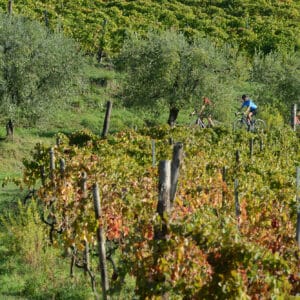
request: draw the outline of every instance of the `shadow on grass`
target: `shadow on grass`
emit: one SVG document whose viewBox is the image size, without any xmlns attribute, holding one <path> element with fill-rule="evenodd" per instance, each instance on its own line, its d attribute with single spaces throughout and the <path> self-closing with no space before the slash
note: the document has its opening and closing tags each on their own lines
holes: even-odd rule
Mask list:
<svg viewBox="0 0 300 300">
<path fill-rule="evenodd" d="M 71 134 L 73 132 L 70 130 L 54 130 L 50 131 L 49 130 L 45 131 L 39 131 L 38 134 L 40 137 L 48 138 L 52 138 L 56 136 L 57 134 L 61 133 L 67 135 L 67 136 Z"/>
</svg>

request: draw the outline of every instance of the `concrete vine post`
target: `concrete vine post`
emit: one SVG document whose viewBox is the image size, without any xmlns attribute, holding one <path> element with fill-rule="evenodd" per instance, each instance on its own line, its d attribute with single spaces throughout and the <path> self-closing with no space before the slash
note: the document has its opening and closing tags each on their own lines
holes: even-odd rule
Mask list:
<svg viewBox="0 0 300 300">
<path fill-rule="evenodd" d="M 179 173 L 180 164 L 181 164 L 183 157 L 183 144 L 179 142 L 175 144 L 173 148 L 173 153 L 171 165 L 171 183 L 170 202 L 170 207 L 172 207 L 174 201 L 177 188 Z"/>
<path fill-rule="evenodd" d="M 82 198 L 85 199 L 87 198 L 87 174 L 84 170 L 81 174 L 81 180 L 80 182 L 82 194 Z"/>
<path fill-rule="evenodd" d="M 54 149 L 51 147 L 49 151 L 50 159 L 50 178 L 53 183 L 54 180 L 54 176 L 55 164 L 55 160 Z"/>
<path fill-rule="evenodd" d="M 156 163 L 156 155 L 155 142 L 153 139 L 151 143 L 152 145 L 152 166 L 155 167 Z"/>
<path fill-rule="evenodd" d="M 169 214 L 170 210 L 170 204 L 171 182 L 171 161 L 169 160 L 163 160 L 165 161 L 160 161 L 159 166 L 159 183 L 158 190 L 159 194 L 158 198 L 157 211 L 161 218 L 162 222 L 162 226 L 160 230 L 156 230 L 155 234 L 155 238 L 158 239 L 164 239 L 167 233 L 167 227 L 166 220 L 165 216 Z"/>
<path fill-rule="evenodd" d="M 65 167 L 66 169 L 65 162 L 65 161 L 62 157 L 59 161 L 60 167 L 60 172 L 61 178 L 63 178 L 65 174 Z"/>
<path fill-rule="evenodd" d="M 159 183 L 158 190 L 159 194 L 158 197 L 157 212 L 161 219 L 161 226 L 154 228 L 154 236 L 155 240 L 165 240 L 168 231 L 167 224 L 167 218 L 170 212 L 171 206 L 170 207 L 171 185 L 171 160 L 163 160 L 165 161 L 160 161 L 159 166 Z M 169 296 L 168 292 L 163 292 L 160 299 L 168 300 Z M 160 248 L 159 251 L 154 255 L 160 254 Z"/>
<path fill-rule="evenodd" d="M 104 121 L 102 134 L 101 136 L 102 138 L 106 138 L 108 133 L 110 119 L 112 108 L 112 103 L 113 102 L 109 101 L 107 103 L 106 113 Z"/>
<path fill-rule="evenodd" d="M 295 130 L 296 132 L 296 122 L 297 108 L 297 104 L 293 104 L 291 108 L 291 126 L 294 132 Z"/>
<path fill-rule="evenodd" d="M 94 184 L 93 185 L 93 194 L 94 206 L 95 216 L 98 223 L 97 230 L 98 249 L 99 253 L 99 261 L 101 277 L 101 282 L 103 298 L 105 300 L 109 299 L 109 296 L 107 295 L 109 288 L 108 274 L 107 269 L 106 258 L 105 237 L 105 233 L 103 227 L 101 217 L 102 219 L 102 212 L 100 200 L 98 184 L 96 183 Z"/>
</svg>

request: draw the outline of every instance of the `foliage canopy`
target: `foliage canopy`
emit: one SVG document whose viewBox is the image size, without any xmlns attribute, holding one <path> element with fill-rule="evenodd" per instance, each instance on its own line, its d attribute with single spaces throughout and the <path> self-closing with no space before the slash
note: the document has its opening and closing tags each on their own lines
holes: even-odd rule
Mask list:
<svg viewBox="0 0 300 300">
<path fill-rule="evenodd" d="M 196 36 L 209 36 L 219 43 L 226 42 L 239 44 L 241 48 L 252 56 L 257 48 L 266 54 L 272 51 L 298 49 L 300 44 L 299 28 L 300 8 L 300 3 L 296 0 L 270 1 L 236 0 L 171 0 L 158 1 L 144 0 L 132 1 L 128 0 L 110 1 L 101 0 L 95 1 L 84 1 L 80 0 L 64 1 L 49 0 L 45 1 L 22 0 L 14 2 L 14 12 L 44 22 L 46 11 L 51 29 L 61 28 L 68 35 L 81 42 L 86 51 L 95 53 L 99 46 L 109 53 L 117 53 L 130 31 L 144 34 L 150 29 L 163 30 L 172 28 L 185 34 L 190 40 Z M 5 12 L 7 8 L 7 0 L 0 0 L 0 6 Z"/>
<path fill-rule="evenodd" d="M 56 34 L 50 33 L 47 29 L 36 22 L 30 21 L 22 17 L 11 17 L 1 14 L 0 19 L 0 104 L 2 117 L 8 117 L 28 122 L 31 124 L 37 123 L 38 119 L 49 114 L 49 108 L 54 109 L 58 104 L 63 105 L 65 97 L 73 92 L 83 83 L 82 78 L 82 71 L 84 64 L 84 59 L 80 54 L 74 42 L 64 37 L 60 34 Z"/>
<path fill-rule="evenodd" d="M 217 104 L 214 109 L 221 115 L 221 108 L 224 114 L 224 106 L 230 114 L 235 91 L 234 88 L 244 72 L 243 63 L 237 64 L 238 58 L 236 50 L 231 47 L 217 47 L 213 42 L 208 39 L 198 39 L 190 44 L 182 34 L 178 34 L 172 31 L 167 31 L 161 34 L 152 32 L 148 33 L 146 38 L 138 37 L 134 35 L 126 41 L 116 62 L 117 66 L 123 71 L 126 71 L 127 75 L 124 82 L 124 88 L 122 96 L 127 105 L 141 106 L 149 108 L 153 111 L 160 112 L 164 107 L 170 110 L 174 109 L 191 108 L 195 106 L 199 109 L 202 104 L 201 98 L 205 96 L 212 98 L 215 102 L 221 104 L 220 110 Z"/>
</svg>

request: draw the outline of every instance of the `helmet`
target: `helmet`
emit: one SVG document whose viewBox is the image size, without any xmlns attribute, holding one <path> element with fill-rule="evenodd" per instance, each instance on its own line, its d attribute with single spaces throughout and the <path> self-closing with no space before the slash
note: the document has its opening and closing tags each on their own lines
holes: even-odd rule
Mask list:
<svg viewBox="0 0 300 300">
<path fill-rule="evenodd" d="M 245 100 L 247 97 L 246 93 L 245 95 L 244 93 L 242 96 L 242 100 L 243 98 Z"/>
</svg>

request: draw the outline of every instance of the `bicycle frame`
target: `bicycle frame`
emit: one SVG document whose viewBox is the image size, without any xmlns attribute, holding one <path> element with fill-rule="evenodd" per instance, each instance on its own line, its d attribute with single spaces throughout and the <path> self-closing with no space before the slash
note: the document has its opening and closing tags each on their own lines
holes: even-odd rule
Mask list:
<svg viewBox="0 0 300 300">
<path fill-rule="evenodd" d="M 242 113 L 238 113 L 235 115 L 239 116 L 234 122 L 233 124 L 234 130 L 245 128 L 247 131 L 256 132 L 261 132 L 265 130 L 266 126 L 264 121 L 256 118 L 253 116 L 250 124 L 248 121 L 247 116 Z"/>
<path fill-rule="evenodd" d="M 207 127 L 205 123 L 203 121 L 199 115 L 196 120 L 195 124 L 200 126 L 202 128 L 206 128 Z"/>
</svg>

